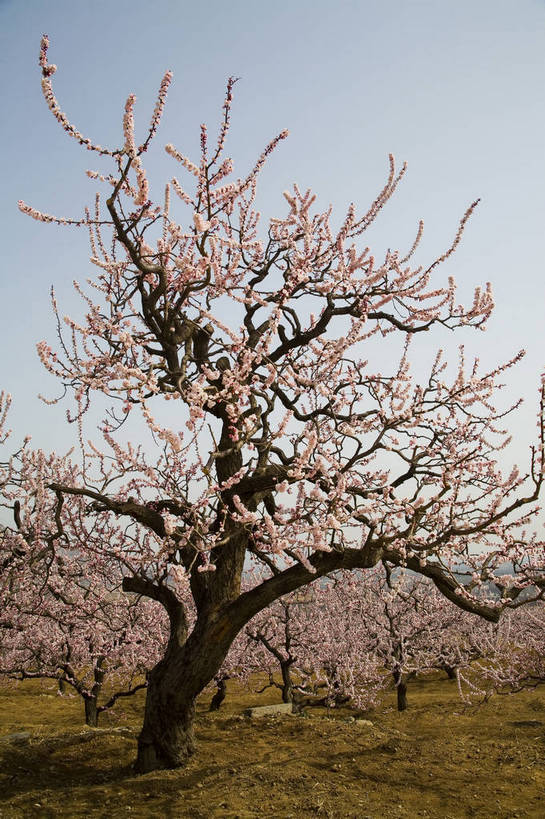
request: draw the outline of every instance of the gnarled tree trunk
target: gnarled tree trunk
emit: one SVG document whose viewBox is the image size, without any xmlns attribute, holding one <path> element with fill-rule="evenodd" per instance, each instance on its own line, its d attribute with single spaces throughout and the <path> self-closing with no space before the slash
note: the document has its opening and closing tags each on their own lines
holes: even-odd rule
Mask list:
<svg viewBox="0 0 545 819">
<path fill-rule="evenodd" d="M 93 727 L 97 727 L 99 714 L 101 710 L 98 706 L 98 699 L 102 689 L 106 672 L 104 668 L 105 658 L 103 655 L 96 657 L 93 672 L 94 683 L 90 691 L 82 693 L 84 699 L 85 715 L 85 721 L 88 726 Z"/>
<path fill-rule="evenodd" d="M 291 667 L 293 660 L 280 662 L 283 685 L 282 683 L 282 699 L 284 703 L 289 703 L 293 701 L 293 684 L 291 676 Z"/>
<path fill-rule="evenodd" d="M 161 768 L 174 768 L 183 766 L 195 750 L 194 728 L 195 708 L 195 697 L 187 696 L 175 705 L 168 703 L 172 696 L 163 682 L 150 674 L 147 692 L 144 722 L 138 741 L 138 752 L 134 770 L 140 773 L 146 773 Z"/>
<path fill-rule="evenodd" d="M 194 727 L 196 698 L 218 672 L 236 633 L 231 626 L 226 616 L 208 618 L 196 623 L 193 631 L 185 643 L 181 645 L 171 641 L 164 657 L 149 674 L 143 727 L 138 740 L 138 751 L 135 770 L 141 774 L 160 768 L 175 768 L 183 766 L 195 751 Z"/>
</svg>

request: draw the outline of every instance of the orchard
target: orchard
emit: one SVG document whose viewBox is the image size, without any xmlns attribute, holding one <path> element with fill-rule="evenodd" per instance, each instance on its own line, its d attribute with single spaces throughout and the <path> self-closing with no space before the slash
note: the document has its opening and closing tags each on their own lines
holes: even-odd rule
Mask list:
<svg viewBox="0 0 545 819">
<path fill-rule="evenodd" d="M 367 209 L 352 205 L 341 215 L 317 209 L 315 195 L 296 186 L 285 192 L 283 210 L 265 224 L 257 205 L 259 174 L 289 133 L 282 131 L 269 142 L 250 169 L 237 177 L 227 147 L 236 80 L 228 80 L 217 136 L 200 126 L 200 156 L 190 159 L 172 142 L 164 146 L 173 166 L 168 180 L 147 180 L 146 159 L 155 144 L 172 74 L 164 74 L 148 128 L 141 127 L 134 95 L 128 96 L 122 118 L 123 143 L 109 148 L 92 142 L 71 123 L 55 96 L 48 38 L 42 38 L 39 61 L 43 95 L 59 126 L 99 164 L 86 173 L 99 192 L 81 216 L 53 216 L 21 201 L 18 208 L 34 220 L 88 231 L 92 269 L 86 285 L 74 283 L 83 307 L 80 315 L 67 317 L 51 294 L 58 341 L 38 343 L 39 358 L 69 397 L 67 447 L 76 442 L 69 454 L 46 453 L 8 438 L 8 396 L 2 398 L 1 553 L 0 673 L 10 678 L 49 677 L 83 697 L 87 721 L 96 726 L 98 715 L 145 687 L 146 700 L 135 763 L 137 773 L 184 767 L 196 750 L 194 730 L 197 697 L 218 684 L 217 708 L 233 677 L 249 682 L 257 674 L 282 690 L 278 698 L 301 705 L 374 707 L 393 684 L 401 711 L 410 703 L 411 679 L 441 668 L 470 698 L 543 683 L 542 600 L 545 583 L 544 541 L 537 535 L 545 466 L 544 385 L 536 385 L 537 434 L 527 463 L 505 468 L 509 418 L 519 403 L 505 404 L 500 386 L 523 354 L 484 370 L 463 351 L 450 367 L 441 348 L 424 379 L 411 375 L 412 338 L 448 329 L 461 336 L 484 328 L 494 307 L 490 283 L 477 286 L 470 304 L 459 304 L 454 279 L 442 276 L 442 266 L 453 254 L 478 202 L 469 205 L 443 254 L 425 264 L 412 261 L 421 252 L 422 223 L 411 246 L 375 257 L 363 237 L 398 188 L 406 169 L 390 158 L 385 184 Z M 96 403 L 110 404 L 97 440 L 88 439 L 87 420 Z M 382 343 L 398 358 L 378 367 L 372 357 Z M 142 439 L 127 441 L 124 430 L 138 423 Z M 109 697 L 101 697 L 105 677 L 110 681 Z"/>
</svg>

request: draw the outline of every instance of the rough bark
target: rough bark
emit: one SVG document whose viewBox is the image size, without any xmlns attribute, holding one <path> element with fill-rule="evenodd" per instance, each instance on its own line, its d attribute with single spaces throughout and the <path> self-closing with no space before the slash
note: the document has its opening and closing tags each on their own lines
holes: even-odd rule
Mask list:
<svg viewBox="0 0 545 819">
<path fill-rule="evenodd" d="M 150 680 L 147 691 L 146 704 L 143 728 L 138 740 L 138 752 L 134 770 L 139 773 L 145 773 L 162 768 L 175 768 L 183 766 L 195 750 L 194 728 L 195 706 L 195 697 L 186 697 L 184 702 L 177 702 L 175 708 L 169 708 L 169 699 L 168 692 L 159 680 Z"/>
<path fill-rule="evenodd" d="M 83 693 L 85 712 L 85 723 L 93 728 L 98 726 L 98 716 L 100 712 L 98 705 L 98 699 L 102 689 L 106 672 L 104 668 L 105 657 L 99 655 L 96 659 L 93 674 L 94 683 L 89 693 Z"/>
<path fill-rule="evenodd" d="M 87 726 L 94 727 L 98 727 L 98 716 L 97 699 L 95 695 L 84 696 L 85 716 L 85 722 Z"/>
<path fill-rule="evenodd" d="M 287 662 L 281 662 L 281 671 L 283 684 L 282 687 L 282 699 L 284 703 L 291 703 L 293 700 L 293 685 L 290 672 L 292 661 Z"/>
<path fill-rule="evenodd" d="M 192 632 L 184 644 L 177 644 L 175 640 L 171 640 L 164 657 L 149 674 L 143 727 L 138 742 L 138 751 L 135 769 L 138 773 L 145 773 L 160 768 L 181 768 L 195 751 L 194 725 L 196 698 L 217 673 L 238 630 L 225 614 L 198 619 Z"/>
</svg>

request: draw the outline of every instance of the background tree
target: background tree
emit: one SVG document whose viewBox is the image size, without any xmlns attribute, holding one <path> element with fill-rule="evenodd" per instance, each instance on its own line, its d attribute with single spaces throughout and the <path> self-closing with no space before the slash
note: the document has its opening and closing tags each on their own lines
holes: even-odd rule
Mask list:
<svg viewBox="0 0 545 819">
<path fill-rule="evenodd" d="M 257 177 L 270 153 L 287 134 L 284 130 L 267 146 L 246 178 L 232 178 L 233 164 L 223 151 L 229 126 L 234 79 L 229 81 L 218 140 L 210 147 L 206 127 L 201 128 L 201 157 L 195 164 L 169 143 L 167 152 L 189 175 L 189 190 L 175 177 L 166 184 L 163 205 L 152 205 L 143 158 L 158 127 L 171 74 L 165 75 L 148 132 L 141 143 L 134 135 L 134 94 L 126 99 L 122 148 L 106 149 L 83 136 L 69 121 L 54 96 L 51 80 L 56 68 L 47 62 L 48 39 L 43 37 L 40 55 L 43 91 L 50 110 L 68 134 L 98 156 L 112 160 L 112 171 L 88 173 L 109 187 L 104 216 L 99 203 L 80 220 L 46 215 L 21 202 L 20 209 L 40 221 L 87 225 L 97 277 L 90 282 L 93 299 L 76 284 L 87 308 L 83 319 L 64 318 L 68 331 L 57 354 L 43 341 L 38 350 L 45 365 L 74 394 L 80 423 L 94 393 L 101 393 L 119 406 L 102 426 L 107 451 L 85 445 L 85 477 L 80 483 L 51 483 L 52 492 L 85 496 L 96 514 L 124 518 L 147 532 L 166 571 L 153 574 L 149 552 L 124 580 L 124 588 L 163 603 L 171 622 L 167 652 L 150 674 L 144 723 L 139 740 L 137 770 L 181 766 L 194 749 L 195 697 L 216 674 L 236 634 L 254 615 L 279 597 L 338 569 L 370 568 L 384 559 L 424 574 L 461 607 L 495 620 L 503 607 L 514 605 L 520 589 L 537 579 L 543 544 L 519 533 L 531 523 L 543 479 L 543 422 L 527 476 L 515 469 L 504 476 L 496 456 L 508 439 L 499 425 L 509 408 L 495 409 L 496 394 L 505 371 L 521 357 L 482 374 L 477 362 L 466 366 L 463 351 L 451 380 L 440 351 L 422 384 L 412 382 L 409 366 L 410 339 L 433 328 L 483 327 L 493 307 L 490 285 L 477 290 L 468 309 L 457 304 L 454 281 L 432 282 L 440 264 L 452 255 L 476 203 L 465 212 L 451 247 L 429 265 L 411 265 L 422 235 L 422 225 L 409 252 L 391 251 L 376 260 L 359 240 L 394 192 L 406 168 L 397 171 L 392 156 L 387 182 L 368 210 L 359 216 L 352 204 L 336 228 L 330 210 L 313 212 L 314 196 L 297 188 L 285 193 L 287 210 L 261 231 L 254 205 Z M 152 458 L 123 443 L 117 428 L 137 407 L 160 449 Z M 514 567 L 502 602 L 473 595 L 474 590 L 493 576 L 496 564 L 509 560 Z M 364 359 L 384 337 L 401 338 L 400 363 L 387 370 Z M 183 603 L 167 578 L 172 567 L 190 587 L 197 615 L 191 631 Z M 250 557 L 269 570 L 268 578 L 241 593 L 242 568 Z M 174 219 L 171 193 L 187 213 Z M 462 584 L 455 571 L 462 563 L 471 573 Z"/>
<path fill-rule="evenodd" d="M 245 630 L 249 639 L 261 647 L 262 662 L 261 667 L 269 673 L 269 685 L 280 688 L 283 702 L 288 703 L 294 701 L 294 688 L 297 684 L 292 675 L 292 668 L 296 669 L 313 648 L 311 637 L 311 616 L 316 613 L 316 607 L 312 605 L 312 611 L 307 610 L 312 601 L 295 592 L 275 601 L 251 620 Z M 281 683 L 276 680 L 275 674 L 280 671 Z"/>
<path fill-rule="evenodd" d="M 455 678 L 457 668 L 469 666 L 472 660 L 483 655 L 476 651 L 472 635 L 479 627 L 494 626 L 475 615 L 461 611 L 449 601 L 426 579 L 401 571 L 393 572 L 386 562 L 382 571 L 379 567 L 370 573 L 365 583 L 353 588 L 350 596 L 356 599 L 355 608 L 359 617 L 363 651 L 376 654 L 380 662 L 380 668 L 390 673 L 396 689 L 397 707 L 400 712 L 408 708 L 407 689 L 409 680 L 438 668 L 445 671 L 450 679 Z"/>
<path fill-rule="evenodd" d="M 111 709 L 121 699 L 132 695 L 146 687 L 145 673 L 161 655 L 161 628 L 156 607 L 125 598 L 106 598 L 102 589 L 99 600 L 93 597 L 76 598 L 72 589 L 61 597 L 43 593 L 39 605 L 30 611 L 23 607 L 21 601 L 4 608 L 0 625 L 0 674 L 14 680 L 37 679 L 53 679 L 59 681 L 59 692 L 74 691 L 83 699 L 85 723 L 96 728 L 100 714 Z"/>
<path fill-rule="evenodd" d="M 476 661 L 469 667 L 462 666 L 458 673 L 458 682 L 461 695 L 469 703 L 474 704 L 488 699 L 494 694 L 508 694 L 539 687 L 545 683 L 545 662 L 544 633 L 545 607 L 541 600 L 512 612 L 508 612 L 497 627 L 493 629 L 476 625 L 471 636 L 471 642 Z"/>
<path fill-rule="evenodd" d="M 119 698 L 129 696 L 146 686 L 145 673 L 159 660 L 165 645 L 166 626 L 163 608 L 149 600 L 142 601 L 121 591 L 123 570 L 110 549 L 120 539 L 125 540 L 123 532 L 106 517 L 101 520 L 86 514 L 87 501 L 81 496 L 47 492 L 50 481 L 77 481 L 78 470 L 67 457 L 49 456 L 32 449 L 28 440 L 5 464 L 0 494 L 0 506 L 9 512 L 10 520 L 0 526 L 0 673 L 14 679 L 47 678 L 58 680 L 60 691 L 69 686 L 83 698 L 86 724 L 97 726 L 99 714 L 111 708 Z M 4 396 L 0 396 L 0 407 L 7 402 Z"/>
<path fill-rule="evenodd" d="M 388 678 L 376 648 L 375 635 L 366 620 L 370 610 L 362 605 L 362 593 L 366 593 L 368 578 L 363 572 L 338 572 L 324 582 L 313 586 L 313 601 L 305 610 L 306 632 L 296 671 L 301 681 L 299 687 L 302 694 L 300 701 L 305 705 L 324 705 L 328 707 L 335 707 L 349 703 L 358 708 L 366 710 L 378 704 L 388 683 Z"/>
</svg>

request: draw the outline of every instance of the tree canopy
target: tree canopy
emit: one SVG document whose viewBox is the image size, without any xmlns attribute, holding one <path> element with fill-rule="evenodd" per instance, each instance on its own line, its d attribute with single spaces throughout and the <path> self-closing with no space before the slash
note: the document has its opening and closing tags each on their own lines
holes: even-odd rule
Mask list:
<svg viewBox="0 0 545 819">
<path fill-rule="evenodd" d="M 296 186 L 285 192 L 285 212 L 263 225 L 256 207 L 257 179 L 269 155 L 288 134 L 284 130 L 267 145 L 248 174 L 237 178 L 226 149 L 235 79 L 229 80 L 217 139 L 211 141 L 201 125 L 200 156 L 193 162 L 169 142 L 165 149 L 185 178 L 172 177 L 163 185 L 160 204 L 152 201 L 144 159 L 158 128 L 172 74 L 165 73 L 147 133 L 140 143 L 135 134 L 133 94 L 126 100 L 121 148 L 106 149 L 83 136 L 62 111 L 51 86 L 56 67 L 47 61 L 48 39 L 42 38 L 40 57 L 43 92 L 50 110 L 67 133 L 93 154 L 111 161 L 110 172 L 87 171 L 108 190 L 82 218 L 57 218 L 20 202 L 20 210 L 41 221 L 88 227 L 94 276 L 85 288 L 75 283 L 85 305 L 82 318 L 62 317 L 52 295 L 60 341 L 55 351 L 46 341 L 37 345 L 42 362 L 74 396 L 84 465 L 78 481 L 50 481 L 47 489 L 60 497 L 86 498 L 86 515 L 123 521 L 125 536 L 106 546 L 125 561 L 124 589 L 162 602 L 170 618 L 170 639 L 164 657 L 150 674 L 145 722 L 139 743 L 138 770 L 181 765 L 193 750 L 194 697 L 216 674 L 234 637 L 250 618 L 279 597 L 338 569 L 370 568 L 383 560 L 430 577 L 442 593 L 465 609 L 495 621 L 504 608 L 517 605 L 524 587 L 541 596 L 543 544 L 531 530 L 543 481 L 543 385 L 540 392 L 539 429 L 528 470 L 502 470 L 498 454 L 509 442 L 504 419 L 517 406 L 496 406 L 501 379 L 523 354 L 486 372 L 461 352 L 452 377 L 441 349 L 421 384 L 411 376 L 409 357 L 412 336 L 442 326 L 453 330 L 484 327 L 494 307 L 490 284 L 476 288 L 471 305 L 458 305 L 454 279 L 440 280 L 441 266 L 454 252 L 477 201 L 463 215 L 450 246 L 429 264 L 415 264 L 424 228 L 420 223 L 412 248 L 375 257 L 361 239 L 395 191 L 405 171 L 390 155 L 387 182 L 366 211 L 351 205 L 336 228 L 332 210 L 315 210 L 315 195 Z M 84 441 L 85 412 L 98 392 L 115 405 L 102 426 L 103 443 Z M 139 444 L 123 443 L 120 431 L 129 414 L 140 413 L 157 446 L 152 456 Z M 386 335 L 400 338 L 399 359 L 386 370 L 365 356 Z M 251 563 L 260 566 L 258 583 L 242 591 L 241 576 Z M 191 625 L 182 599 L 189 588 L 197 614 Z M 489 582 L 503 588 L 502 597 L 486 595 Z M 511 570 L 498 577 L 496 570 L 507 563 Z"/>
</svg>

